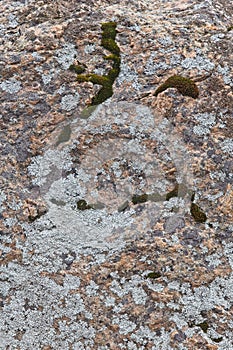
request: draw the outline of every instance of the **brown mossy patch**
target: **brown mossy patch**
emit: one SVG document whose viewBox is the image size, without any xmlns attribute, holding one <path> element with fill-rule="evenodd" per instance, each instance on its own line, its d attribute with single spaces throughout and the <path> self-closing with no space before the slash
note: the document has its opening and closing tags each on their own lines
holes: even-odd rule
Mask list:
<svg viewBox="0 0 233 350">
<path fill-rule="evenodd" d="M 87 204 L 88 203 L 84 200 L 82 199 L 78 201 L 77 204 L 77 209 L 79 210 L 83 210 L 81 211 L 91 209 L 91 206 Z"/>
<path fill-rule="evenodd" d="M 113 53 L 113 54 L 118 55 L 119 55 L 120 51 L 120 50 L 118 46 L 114 40 L 110 38 L 103 38 L 101 41 L 101 46 Z"/>
<path fill-rule="evenodd" d="M 85 67 L 81 65 L 77 65 L 73 64 L 69 67 L 69 70 L 73 71 L 77 74 L 81 74 L 85 71 Z"/>
<path fill-rule="evenodd" d="M 140 195 L 133 195 L 132 200 L 133 204 L 135 204 L 144 203 L 148 201 L 148 194 L 144 194 Z"/>
<path fill-rule="evenodd" d="M 156 279 L 161 277 L 162 276 L 160 272 L 152 272 L 148 273 L 149 274 L 145 277 L 147 278 Z"/>
<path fill-rule="evenodd" d="M 174 197 L 179 197 L 177 196 L 184 198 L 186 194 L 190 194 L 188 195 L 193 196 L 193 191 L 189 189 L 188 188 L 188 187 L 181 183 L 182 184 L 176 184 L 173 190 L 169 191 L 166 195 L 166 199 L 167 201 Z"/>
<path fill-rule="evenodd" d="M 117 33 L 116 28 L 117 26 L 115 22 L 105 22 L 107 23 L 102 23 L 101 28 L 103 32 L 102 35 L 103 40 L 105 38 L 110 38 L 114 40 L 115 40 L 116 35 Z"/>
<path fill-rule="evenodd" d="M 202 329 L 204 333 L 207 333 L 207 331 L 209 327 L 208 323 L 206 322 L 208 321 L 205 321 L 196 325 L 198 326 Z"/>
<path fill-rule="evenodd" d="M 200 223 L 204 223 L 207 219 L 207 218 L 206 214 L 202 211 L 198 205 L 194 203 L 191 203 L 191 205 L 190 212 L 193 217 L 194 218 L 196 222 Z"/>
<path fill-rule="evenodd" d="M 197 86 L 194 81 L 188 78 L 177 75 L 174 75 L 167 79 L 163 84 L 158 87 L 154 94 L 154 96 L 155 96 L 169 88 L 176 88 L 183 96 L 187 96 L 191 97 L 195 99 L 199 96 L 199 91 Z"/>
</svg>

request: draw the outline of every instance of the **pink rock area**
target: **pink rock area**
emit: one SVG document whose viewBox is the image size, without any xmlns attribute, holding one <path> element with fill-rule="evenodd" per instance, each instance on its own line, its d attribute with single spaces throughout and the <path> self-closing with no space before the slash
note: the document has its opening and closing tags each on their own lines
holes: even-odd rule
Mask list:
<svg viewBox="0 0 233 350">
<path fill-rule="evenodd" d="M 112 349 L 141 350 L 228 350 L 233 349 L 232 335 L 233 265 L 233 138 L 233 57 L 232 52 L 233 12 L 231 3 L 225 0 L 191 1 L 126 1 L 6 0 L 0 3 L 0 133 L 0 263 L 1 273 L 0 296 L 0 350 L 71 350 L 75 349 L 96 350 Z M 120 50 L 120 72 L 113 84 L 113 95 L 99 106 L 91 106 L 91 102 L 102 86 L 89 81 L 78 82 L 77 74 L 69 69 L 72 64 L 86 68 L 84 74 L 106 76 L 114 64 L 109 51 L 100 44 L 103 34 L 102 23 L 116 22 L 116 43 Z M 176 87 L 173 76 L 178 76 L 180 85 Z M 189 88 L 198 88 L 193 95 Z M 172 86 L 165 86 L 167 81 L 172 81 Z"/>
</svg>

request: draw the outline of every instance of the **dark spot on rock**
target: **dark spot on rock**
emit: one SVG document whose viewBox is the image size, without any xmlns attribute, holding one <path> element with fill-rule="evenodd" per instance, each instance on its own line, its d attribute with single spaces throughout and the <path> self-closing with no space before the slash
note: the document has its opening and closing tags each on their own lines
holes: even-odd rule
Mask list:
<svg viewBox="0 0 233 350">
<path fill-rule="evenodd" d="M 223 339 L 223 337 L 218 337 L 220 338 L 212 338 L 210 339 L 216 343 L 220 343 Z"/>
<path fill-rule="evenodd" d="M 200 223 L 204 223 L 207 219 L 207 218 L 206 214 L 202 211 L 198 205 L 194 203 L 191 203 L 191 205 L 190 212 L 193 217 L 194 218 L 196 222 Z"/>
<path fill-rule="evenodd" d="M 178 342 L 181 342 L 185 340 L 186 338 L 186 337 L 185 333 L 184 333 L 180 331 L 174 335 L 174 340 Z"/>
<path fill-rule="evenodd" d="M 208 323 L 206 322 L 208 321 L 204 321 L 204 322 L 198 324 L 195 326 L 198 326 L 202 329 L 204 333 L 207 333 L 207 331 L 209 327 Z"/>
<path fill-rule="evenodd" d="M 160 272 L 152 272 L 148 273 L 149 274 L 145 277 L 147 278 L 154 279 L 160 278 L 162 276 Z"/>
<path fill-rule="evenodd" d="M 88 203 L 84 200 L 82 199 L 78 201 L 77 204 L 77 208 L 78 210 L 82 210 L 82 211 L 84 210 L 91 209 L 91 206 L 87 204 Z"/>
<path fill-rule="evenodd" d="M 148 195 L 147 194 L 144 194 L 140 195 L 133 195 L 132 200 L 133 204 L 136 204 L 143 203 L 147 202 L 148 198 Z"/>
</svg>

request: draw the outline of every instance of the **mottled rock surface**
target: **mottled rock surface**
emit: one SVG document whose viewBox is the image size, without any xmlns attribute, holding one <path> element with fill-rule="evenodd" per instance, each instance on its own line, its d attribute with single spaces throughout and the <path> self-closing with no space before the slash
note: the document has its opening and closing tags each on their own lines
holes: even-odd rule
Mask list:
<svg viewBox="0 0 233 350">
<path fill-rule="evenodd" d="M 0 261 L 1 273 L 0 296 L 0 350 L 114 349 L 193 350 L 233 350 L 232 334 L 233 266 L 233 138 L 233 53 L 232 4 L 226 0 L 164 1 L 92 1 L 40 0 L 18 1 L 6 0 L 0 4 L 0 101 L 1 158 L 0 179 Z M 113 95 L 98 107 L 89 105 L 102 86 L 89 82 L 78 82 L 75 72 L 69 69 L 71 64 L 81 65 L 87 74 L 107 75 L 113 64 L 106 56 L 110 54 L 101 44 L 101 24 L 109 21 L 117 23 L 116 42 L 120 49 L 120 73 L 113 84 Z M 183 94 L 183 88 L 172 86 L 155 93 L 171 76 L 182 76 L 198 88 L 198 92 Z"/>
</svg>

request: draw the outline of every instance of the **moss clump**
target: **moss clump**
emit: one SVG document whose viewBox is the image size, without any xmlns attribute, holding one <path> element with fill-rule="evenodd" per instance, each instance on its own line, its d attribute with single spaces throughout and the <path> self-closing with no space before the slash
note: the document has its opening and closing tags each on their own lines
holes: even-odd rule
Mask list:
<svg viewBox="0 0 233 350">
<path fill-rule="evenodd" d="M 220 338 L 212 338 L 210 339 L 216 343 L 220 343 L 223 339 L 223 337 L 218 337 Z"/>
<path fill-rule="evenodd" d="M 207 331 L 209 327 L 208 323 L 205 321 L 196 325 L 198 326 L 202 329 L 204 333 L 207 333 Z"/>
<path fill-rule="evenodd" d="M 69 67 L 69 70 L 73 71 L 77 74 L 81 74 L 85 71 L 85 67 L 81 65 L 77 65 L 73 64 Z"/>
<path fill-rule="evenodd" d="M 188 195 L 193 196 L 193 191 L 187 188 L 187 186 L 181 183 L 182 184 L 176 184 L 173 190 L 172 190 L 166 194 L 166 199 L 167 201 L 174 197 L 178 197 L 178 196 L 182 198 L 186 196 L 186 194 L 190 194 Z"/>
<path fill-rule="evenodd" d="M 88 205 L 86 201 L 81 199 L 81 201 L 80 199 L 77 203 L 77 209 L 79 210 L 83 210 L 81 211 L 93 208 L 89 205 Z"/>
<path fill-rule="evenodd" d="M 148 201 L 148 196 L 147 194 L 143 194 L 141 195 L 133 195 L 132 200 L 133 204 L 135 204 L 144 203 Z"/>
<path fill-rule="evenodd" d="M 161 277 L 162 276 L 160 272 L 153 272 L 149 273 L 146 277 L 147 278 L 156 279 Z"/>
<path fill-rule="evenodd" d="M 158 88 L 155 92 L 154 95 L 155 96 L 169 88 L 176 88 L 183 96 L 187 96 L 191 97 L 195 99 L 198 97 L 199 93 L 197 86 L 194 81 L 188 78 L 183 77 L 178 75 L 174 75 L 169 78 L 161 85 Z"/>
<path fill-rule="evenodd" d="M 166 201 L 170 200 L 171 198 L 179 196 L 178 195 L 179 185 L 177 184 L 174 189 L 167 193 L 166 196 Z"/>
<path fill-rule="evenodd" d="M 204 223 L 207 219 L 207 218 L 206 214 L 202 211 L 198 205 L 194 203 L 191 203 L 191 205 L 190 212 L 193 217 L 194 218 L 196 222 L 200 223 Z"/>
<path fill-rule="evenodd" d="M 120 71 L 120 50 L 118 46 L 115 41 L 116 33 L 117 33 L 116 28 L 116 22 L 108 22 L 101 25 L 102 32 L 102 36 L 101 43 L 102 47 L 110 51 L 112 55 L 105 56 L 104 58 L 113 62 L 112 69 L 109 70 L 108 74 L 103 76 L 95 74 L 80 74 L 84 71 L 82 66 L 71 65 L 69 69 L 74 71 L 78 74 L 77 77 L 77 81 L 81 83 L 82 82 L 91 82 L 95 84 L 101 85 L 102 87 L 94 98 L 92 99 L 91 106 L 94 106 L 102 103 L 113 95 L 113 90 L 112 86 Z"/>
<path fill-rule="evenodd" d="M 104 22 L 101 26 L 102 31 L 103 31 L 102 36 L 103 40 L 105 38 L 110 38 L 114 40 L 115 40 L 116 34 L 117 34 L 116 27 L 117 26 L 115 22 L 106 22 L 105 24 Z"/>
<path fill-rule="evenodd" d="M 231 27 L 230 25 L 227 29 L 227 31 L 229 31 L 233 30 L 233 24 Z"/>
<path fill-rule="evenodd" d="M 102 103 L 113 95 L 113 91 L 112 86 L 109 82 L 108 84 L 106 84 L 101 88 L 97 94 L 92 100 L 92 105 L 97 105 L 101 103 Z"/>
<path fill-rule="evenodd" d="M 107 60 L 112 60 L 114 62 L 113 67 L 115 68 L 119 68 L 120 64 L 120 58 L 119 56 L 115 54 L 113 54 L 103 57 Z"/>
<path fill-rule="evenodd" d="M 103 38 L 101 41 L 101 46 L 113 53 L 113 54 L 118 55 L 119 55 L 120 51 L 120 50 L 118 46 L 114 40 L 110 38 Z"/>
<path fill-rule="evenodd" d="M 106 76 L 102 76 L 95 74 L 89 74 L 83 75 L 81 74 L 77 76 L 77 81 L 80 82 L 93 82 L 91 83 L 101 85 L 103 86 L 109 83 L 109 81 L 107 77 Z"/>
</svg>

